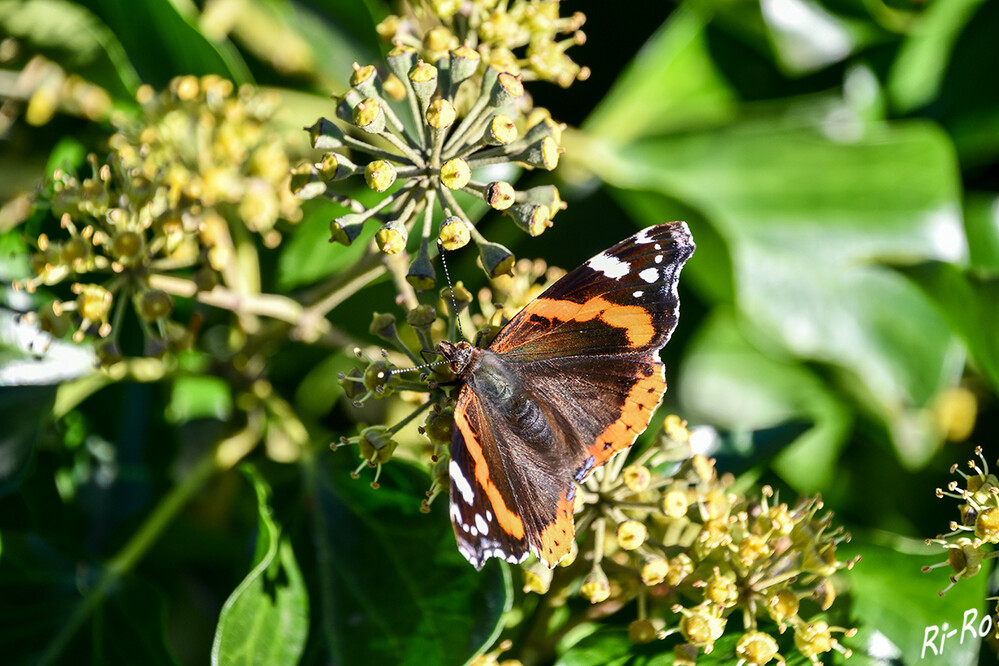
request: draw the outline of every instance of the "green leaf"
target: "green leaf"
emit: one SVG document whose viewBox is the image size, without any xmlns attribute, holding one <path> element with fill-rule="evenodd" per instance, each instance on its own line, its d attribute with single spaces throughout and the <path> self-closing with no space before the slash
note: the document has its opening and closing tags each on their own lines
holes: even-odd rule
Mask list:
<svg viewBox="0 0 999 666">
<path fill-rule="evenodd" d="M 58 64 L 74 69 L 91 66 L 103 59 L 111 65 L 121 84 L 130 94 L 134 94 L 141 83 L 141 79 L 135 70 L 115 32 L 102 23 L 99 18 L 78 3 L 61 0 L 33 0 L 26 2 L 15 0 L 0 1 L 0 27 L 4 33 L 22 40 L 41 50 L 57 55 L 52 51 L 63 54 Z M 97 81 L 110 87 L 111 81 Z"/>
<path fill-rule="evenodd" d="M 493 560 L 479 573 L 458 553 L 447 511 L 447 496 L 438 497 L 429 514 L 420 513 L 420 501 L 429 485 L 428 475 L 399 460 L 384 465 L 378 490 L 348 476 L 354 458 L 342 452 L 329 457 L 335 472 L 327 464 L 320 467 L 318 499 L 313 515 L 313 529 L 318 551 L 324 614 L 324 632 L 330 651 L 329 660 L 347 666 L 354 664 L 440 665 L 462 664 L 491 645 L 500 631 L 503 613 L 510 609 L 512 594 L 509 567 Z"/>
<path fill-rule="evenodd" d="M 592 169 L 618 189 L 656 192 L 695 207 L 721 237 L 730 255 L 738 316 L 793 357 L 826 363 L 844 369 L 846 381 L 858 398 L 891 429 L 902 459 L 914 468 L 924 463 L 940 443 L 930 423 L 919 422 L 913 409 L 927 404 L 943 387 L 955 382 L 963 361 L 948 328 L 925 298 L 890 272 L 869 262 L 876 257 L 891 256 L 961 260 L 967 250 L 959 213 L 958 171 L 951 145 L 933 125 L 917 123 L 873 127 L 854 139 L 833 141 L 813 129 L 770 123 L 746 121 L 712 132 L 653 137 L 600 150 L 599 143 L 587 158 Z"/>
<path fill-rule="evenodd" d="M 999 273 L 999 197 L 994 194 L 976 192 L 965 195 L 964 216 L 969 249 L 969 264 L 971 268 Z"/>
<path fill-rule="evenodd" d="M 281 535 L 281 530 L 273 518 L 269 502 L 270 490 L 263 478 L 251 468 L 246 467 L 247 474 L 253 482 L 256 491 L 259 515 L 256 551 L 253 568 L 228 599 L 222 609 L 212 651 L 212 663 L 228 665 L 245 664 L 296 664 L 303 652 L 309 629 L 309 600 L 304 581 L 289 540 Z"/>
<path fill-rule="evenodd" d="M 921 107 L 935 99 L 938 93 L 949 62 L 952 50 L 963 28 L 984 0 L 952 0 L 948 2 L 937 2 L 928 4 L 911 29 L 901 47 L 889 73 L 887 88 L 893 104 L 899 112 L 905 113 Z"/>
<path fill-rule="evenodd" d="M 290 289 L 313 283 L 341 272 L 353 265 L 361 258 L 378 229 L 378 221 L 371 221 L 366 224 L 359 237 L 348 247 L 329 242 L 330 234 L 329 221 L 344 213 L 344 208 L 338 204 L 324 200 L 307 203 L 304 217 L 288 240 L 282 246 L 277 272 L 278 285 L 283 290 Z"/>
<path fill-rule="evenodd" d="M 171 396 L 166 413 L 168 419 L 175 424 L 180 424 L 200 418 L 210 418 L 225 421 L 230 417 L 233 408 L 231 391 L 227 382 L 220 378 L 206 375 L 185 375 L 175 378 L 171 391 Z"/>
<path fill-rule="evenodd" d="M 731 118 L 734 113 L 733 93 L 713 63 L 707 49 L 704 18 L 697 12 L 680 7 L 649 41 L 616 80 L 612 89 L 586 120 L 583 128 L 592 134 L 621 142 L 643 135 L 678 129 L 711 125 Z"/>
<path fill-rule="evenodd" d="M 142 73 L 145 80 L 159 86 L 165 85 L 172 77 L 180 73 L 198 75 L 215 74 L 234 80 L 237 84 L 252 81 L 252 76 L 236 50 L 226 42 L 213 42 L 202 34 L 197 24 L 197 15 L 192 5 L 168 0 L 147 0 L 138 3 L 131 0 L 95 0 L 95 10 L 121 41 L 130 59 Z"/>
<path fill-rule="evenodd" d="M 999 277 L 985 276 L 962 272 L 957 266 L 943 262 L 926 262 L 916 265 L 897 265 L 893 268 L 904 275 L 926 293 L 938 307 L 946 319 L 965 343 L 969 352 L 984 375 L 989 378 L 995 390 L 999 391 L 999 302 Z"/>
<path fill-rule="evenodd" d="M 814 423 L 813 427 L 779 455 L 774 464 L 775 469 L 800 494 L 809 494 L 828 487 L 837 470 L 839 456 L 845 445 L 851 423 L 850 412 L 814 373 L 805 366 L 787 359 L 768 355 L 751 344 L 742 333 L 733 313 L 718 307 L 714 314 L 697 330 L 687 348 L 679 374 L 678 391 L 687 417 L 693 422 L 706 422 L 737 431 L 756 431 L 796 418 L 803 418 Z"/>
<path fill-rule="evenodd" d="M 941 547 L 933 549 L 899 539 L 889 543 L 875 543 L 855 536 L 850 545 L 839 547 L 840 560 L 862 554 L 862 559 L 849 573 L 849 594 L 853 601 L 852 611 L 858 626 L 875 629 L 899 649 L 904 663 L 958 666 L 977 664 L 981 641 L 968 635 L 955 635 L 946 640 L 943 653 L 935 654 L 928 648 L 923 652 L 924 640 L 933 634 L 931 627 L 941 628 L 944 623 L 960 632 L 969 610 L 979 621 L 986 615 L 987 575 L 985 570 L 976 577 L 960 581 L 942 597 L 937 593 L 948 584 L 946 568 L 936 569 L 927 574 L 921 573 L 921 566 L 945 561 L 947 555 Z M 938 647 L 941 636 L 938 632 L 936 639 Z"/>
</svg>

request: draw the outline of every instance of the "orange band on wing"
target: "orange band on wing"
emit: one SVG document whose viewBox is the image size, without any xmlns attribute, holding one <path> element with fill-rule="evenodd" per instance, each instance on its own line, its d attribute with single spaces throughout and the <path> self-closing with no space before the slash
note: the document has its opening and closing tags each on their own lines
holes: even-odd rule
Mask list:
<svg viewBox="0 0 999 666">
<path fill-rule="evenodd" d="M 475 477 L 488 496 L 490 505 L 501 528 L 508 534 L 517 539 L 522 539 L 525 533 L 523 523 L 520 517 L 508 508 L 499 490 L 490 478 L 488 466 L 484 458 L 480 444 L 465 415 L 464 410 L 460 406 L 455 411 L 455 422 L 463 436 L 467 450 L 472 457 Z"/>
<path fill-rule="evenodd" d="M 566 300 L 540 298 L 531 303 L 521 315 L 537 315 L 542 317 L 564 321 L 588 321 L 599 317 L 606 325 L 625 330 L 630 346 L 643 347 L 653 340 L 656 334 L 651 315 L 643 306 L 616 304 L 602 297 L 594 297 L 581 304 Z"/>
<path fill-rule="evenodd" d="M 573 503 L 563 494 L 560 499 L 556 511 L 556 519 L 542 530 L 537 548 L 537 556 L 550 567 L 556 566 L 570 551 L 574 540 Z"/>
<path fill-rule="evenodd" d="M 592 452 L 596 459 L 596 467 L 606 462 L 614 453 L 631 445 L 637 437 L 648 425 L 653 413 L 658 406 L 667 388 L 661 371 L 638 380 L 631 389 L 623 404 L 621 416 L 609 425 L 597 439 Z M 605 442 L 610 442 L 612 446 L 604 449 Z"/>
</svg>

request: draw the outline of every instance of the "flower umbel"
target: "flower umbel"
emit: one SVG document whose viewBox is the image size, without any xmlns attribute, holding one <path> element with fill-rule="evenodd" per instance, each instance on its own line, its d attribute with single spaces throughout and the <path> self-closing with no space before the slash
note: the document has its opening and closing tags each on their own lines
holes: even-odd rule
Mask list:
<svg viewBox="0 0 999 666">
<path fill-rule="evenodd" d="M 398 254 L 411 247 L 410 236 L 420 237 L 406 278 L 413 288 L 426 291 L 436 284 L 430 260 L 439 245 L 452 251 L 472 242 L 478 247 L 480 263 L 490 278 L 510 273 L 515 259 L 508 249 L 484 238 L 455 194 L 459 191 L 481 200 L 511 218 L 517 226 L 532 236 L 542 234 L 565 204 L 554 185 L 518 190 L 507 180 L 518 166 L 552 171 L 559 162 L 561 125 L 554 122 L 545 110 L 532 108 L 519 74 L 484 61 L 482 55 L 466 43 L 430 53 L 422 52 L 400 40 L 387 56 L 383 67 L 355 64 L 350 89 L 336 99 L 336 122 L 322 117 L 309 130 L 313 147 L 327 152 L 318 163 L 298 165 L 293 172 L 292 187 L 301 199 L 324 195 L 346 206 L 350 211 L 330 222 L 331 240 L 348 246 L 357 240 L 366 223 L 377 219 L 375 242 L 386 255 Z M 362 176 L 368 188 L 385 196 L 369 207 L 340 192 L 340 181 Z M 506 164 L 505 172 L 485 169 Z M 488 171 L 500 177 L 480 180 Z M 435 207 L 443 213 L 435 223 Z"/>
</svg>

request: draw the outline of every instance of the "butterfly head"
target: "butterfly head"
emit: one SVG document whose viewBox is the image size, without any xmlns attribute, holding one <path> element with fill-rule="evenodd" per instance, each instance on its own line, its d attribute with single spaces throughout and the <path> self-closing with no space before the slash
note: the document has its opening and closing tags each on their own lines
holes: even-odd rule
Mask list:
<svg viewBox="0 0 999 666">
<path fill-rule="evenodd" d="M 468 367 L 475 355 L 476 348 L 464 340 L 455 344 L 448 341 L 441 341 L 438 346 L 439 351 L 447 361 L 450 369 L 455 374 L 460 376 Z"/>
</svg>

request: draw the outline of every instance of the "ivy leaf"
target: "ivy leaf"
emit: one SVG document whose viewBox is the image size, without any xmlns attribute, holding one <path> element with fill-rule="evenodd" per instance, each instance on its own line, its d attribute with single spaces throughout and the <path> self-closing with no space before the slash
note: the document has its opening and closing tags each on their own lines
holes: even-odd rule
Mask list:
<svg viewBox="0 0 999 666">
<path fill-rule="evenodd" d="M 379 490 L 348 476 L 352 459 L 345 454 L 330 456 L 333 468 L 320 466 L 317 507 L 313 515 L 314 538 L 317 544 L 325 616 L 323 631 L 330 651 L 329 660 L 345 666 L 379 664 L 458 666 L 488 648 L 499 634 L 503 614 L 510 609 L 512 595 L 509 567 L 494 561 L 478 573 L 458 552 L 448 517 L 446 496 L 439 497 L 428 514 L 420 513 L 420 500 L 430 483 L 425 473 L 398 460 L 383 466 Z"/>
<path fill-rule="evenodd" d="M 212 664 L 217 665 L 262 664 L 296 664 L 303 652 L 309 629 L 309 601 L 303 578 L 288 538 L 283 536 L 271 513 L 269 501 L 270 489 L 262 477 L 247 466 L 247 473 L 256 490 L 259 516 L 256 554 L 252 570 L 227 600 L 221 612 L 212 651 Z"/>
</svg>

